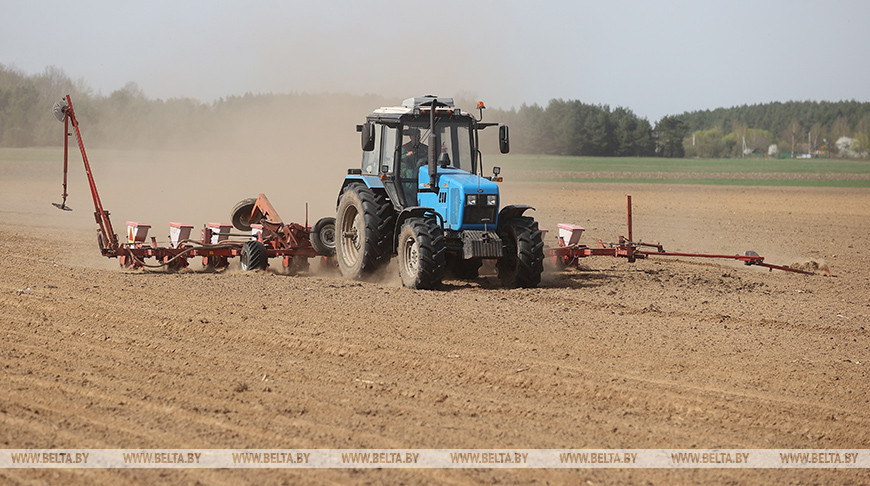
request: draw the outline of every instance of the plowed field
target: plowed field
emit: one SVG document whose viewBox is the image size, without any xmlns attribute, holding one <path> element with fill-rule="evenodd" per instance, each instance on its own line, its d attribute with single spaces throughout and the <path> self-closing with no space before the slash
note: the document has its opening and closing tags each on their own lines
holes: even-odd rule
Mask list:
<svg viewBox="0 0 870 486">
<path fill-rule="evenodd" d="M 578 269 L 548 270 L 539 289 L 501 290 L 493 274 L 471 282 L 447 280 L 440 292 L 402 289 L 394 264 L 378 282 L 352 282 L 314 262 L 308 275 L 286 276 L 277 271 L 241 272 L 236 263 L 225 272 L 203 273 L 197 263 L 182 272 L 126 271 L 98 254 L 88 193 L 77 191 L 76 211 L 64 214 L 48 205 L 59 191 L 57 169 L 46 175 L 21 163 L 4 163 L 0 204 L 0 448 L 870 448 L 870 253 L 865 245 L 870 234 L 870 192 L 866 189 L 507 183 L 501 189 L 507 203 L 531 203 L 551 245 L 559 221 L 585 226 L 584 242 L 612 241 L 625 232 L 625 193 L 634 196 L 634 238 L 663 244 L 667 250 L 736 254 L 752 248 L 771 263 L 819 265 L 831 271 L 812 276 L 764 270 L 726 261 L 653 258 L 632 263 L 616 258 L 587 258 Z M 154 483 L 445 482 L 569 483 L 590 484 L 716 482 L 793 483 L 868 483 L 867 470 L 305 470 L 0 470 L 0 482 Z M 110 170 L 99 183 L 112 188 L 104 199 L 122 233 L 125 219 L 150 218 L 156 235 L 163 235 L 165 204 L 150 211 L 151 200 L 135 195 L 123 198 L 124 170 Z M 159 191 L 152 197 L 165 201 L 194 200 L 212 220 L 223 220 L 234 202 L 251 194 L 211 192 L 201 186 L 194 195 Z"/>
</svg>

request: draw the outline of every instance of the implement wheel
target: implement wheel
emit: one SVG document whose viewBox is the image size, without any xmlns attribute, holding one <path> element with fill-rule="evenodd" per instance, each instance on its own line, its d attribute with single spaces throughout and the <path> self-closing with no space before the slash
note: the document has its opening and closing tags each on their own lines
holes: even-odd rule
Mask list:
<svg viewBox="0 0 870 486">
<path fill-rule="evenodd" d="M 320 255 L 329 257 L 335 255 L 336 251 L 335 247 L 336 243 L 335 238 L 336 218 L 332 217 L 324 217 L 317 221 L 310 234 L 310 241 L 315 251 Z"/>
<path fill-rule="evenodd" d="M 268 263 L 268 259 L 265 246 L 261 242 L 254 240 L 244 242 L 240 256 L 240 262 L 242 270 L 248 271 L 251 270 L 265 270 Z"/>
<path fill-rule="evenodd" d="M 543 270 L 543 244 L 541 232 L 538 227 L 538 223 L 532 218 L 523 216 L 511 218 L 501 224 L 498 232 L 505 244 L 504 255 L 497 263 L 498 277 L 503 286 L 511 288 L 521 287 L 530 288 L 536 287 L 540 283 Z"/>
<path fill-rule="evenodd" d="M 248 198 L 237 203 L 233 208 L 231 212 L 231 221 L 233 226 L 239 230 L 244 231 L 251 231 L 251 225 L 252 221 L 249 220 L 253 212 L 257 199 L 258 198 Z"/>
<path fill-rule="evenodd" d="M 445 257 L 446 249 L 442 230 L 437 221 L 434 217 L 415 218 L 407 219 L 403 224 L 398 243 L 398 264 L 400 277 L 405 287 L 416 289 L 435 289 L 441 284 L 446 268 L 446 261 Z"/>
<path fill-rule="evenodd" d="M 363 184 L 350 184 L 342 194 L 339 203 L 336 224 L 336 257 L 343 276 L 357 280 L 371 274 L 385 265 L 391 257 L 392 229 L 395 224 L 395 212 L 389 201 L 382 195 L 376 193 Z"/>
</svg>

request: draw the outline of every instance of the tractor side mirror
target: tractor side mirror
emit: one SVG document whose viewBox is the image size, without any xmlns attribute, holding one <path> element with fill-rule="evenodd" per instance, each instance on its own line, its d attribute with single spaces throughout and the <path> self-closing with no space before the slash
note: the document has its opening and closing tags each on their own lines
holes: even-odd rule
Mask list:
<svg viewBox="0 0 870 486">
<path fill-rule="evenodd" d="M 375 132 L 373 124 L 371 122 L 367 122 L 367 123 L 357 126 L 357 130 L 361 132 L 361 142 L 362 150 L 368 152 L 374 150 L 375 136 Z"/>
<path fill-rule="evenodd" d="M 499 125 L 499 148 L 501 153 L 504 154 L 509 153 L 510 149 L 509 132 L 508 126 L 504 125 Z"/>
</svg>

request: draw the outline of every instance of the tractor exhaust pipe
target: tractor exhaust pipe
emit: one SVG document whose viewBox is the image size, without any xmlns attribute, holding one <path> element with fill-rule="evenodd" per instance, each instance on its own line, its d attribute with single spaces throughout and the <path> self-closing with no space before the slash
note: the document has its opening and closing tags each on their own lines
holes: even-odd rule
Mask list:
<svg viewBox="0 0 870 486">
<path fill-rule="evenodd" d="M 435 129 L 435 118 L 436 100 L 433 99 L 430 110 L 430 135 L 427 158 L 428 171 L 430 187 L 431 192 L 439 193 L 439 188 L 436 180 L 437 176 L 437 158 L 440 153 L 440 141 Z"/>
</svg>

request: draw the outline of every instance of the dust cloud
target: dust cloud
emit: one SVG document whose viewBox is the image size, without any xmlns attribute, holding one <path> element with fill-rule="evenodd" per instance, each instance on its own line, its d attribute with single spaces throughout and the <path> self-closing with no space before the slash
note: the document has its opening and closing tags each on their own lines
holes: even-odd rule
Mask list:
<svg viewBox="0 0 870 486">
<path fill-rule="evenodd" d="M 339 95 L 333 97 L 319 95 L 315 97 L 294 97 L 292 102 L 277 106 L 251 106 L 237 110 L 225 117 L 217 115 L 203 135 L 191 137 L 188 145 L 179 142 L 177 137 L 167 146 L 152 144 L 146 148 L 106 149 L 88 141 L 89 120 L 81 116 L 79 120 L 89 160 L 104 208 L 111 211 L 116 233 L 128 219 L 152 224 L 152 236 L 165 239 L 169 221 L 193 224 L 196 230 L 209 222 L 228 222 L 233 204 L 245 198 L 266 194 L 285 222 L 305 223 L 308 203 L 307 222 L 312 226 L 321 217 L 334 216 L 337 194 L 348 168 L 359 167 L 361 154 L 359 136 L 354 127 L 383 100 Z M 69 205 L 91 212 L 90 192 L 73 136 L 71 144 Z M 48 168 L 46 178 L 56 180 L 59 188 L 44 196 L 47 203 L 60 188 L 63 149 L 57 148 L 57 168 Z"/>
</svg>

